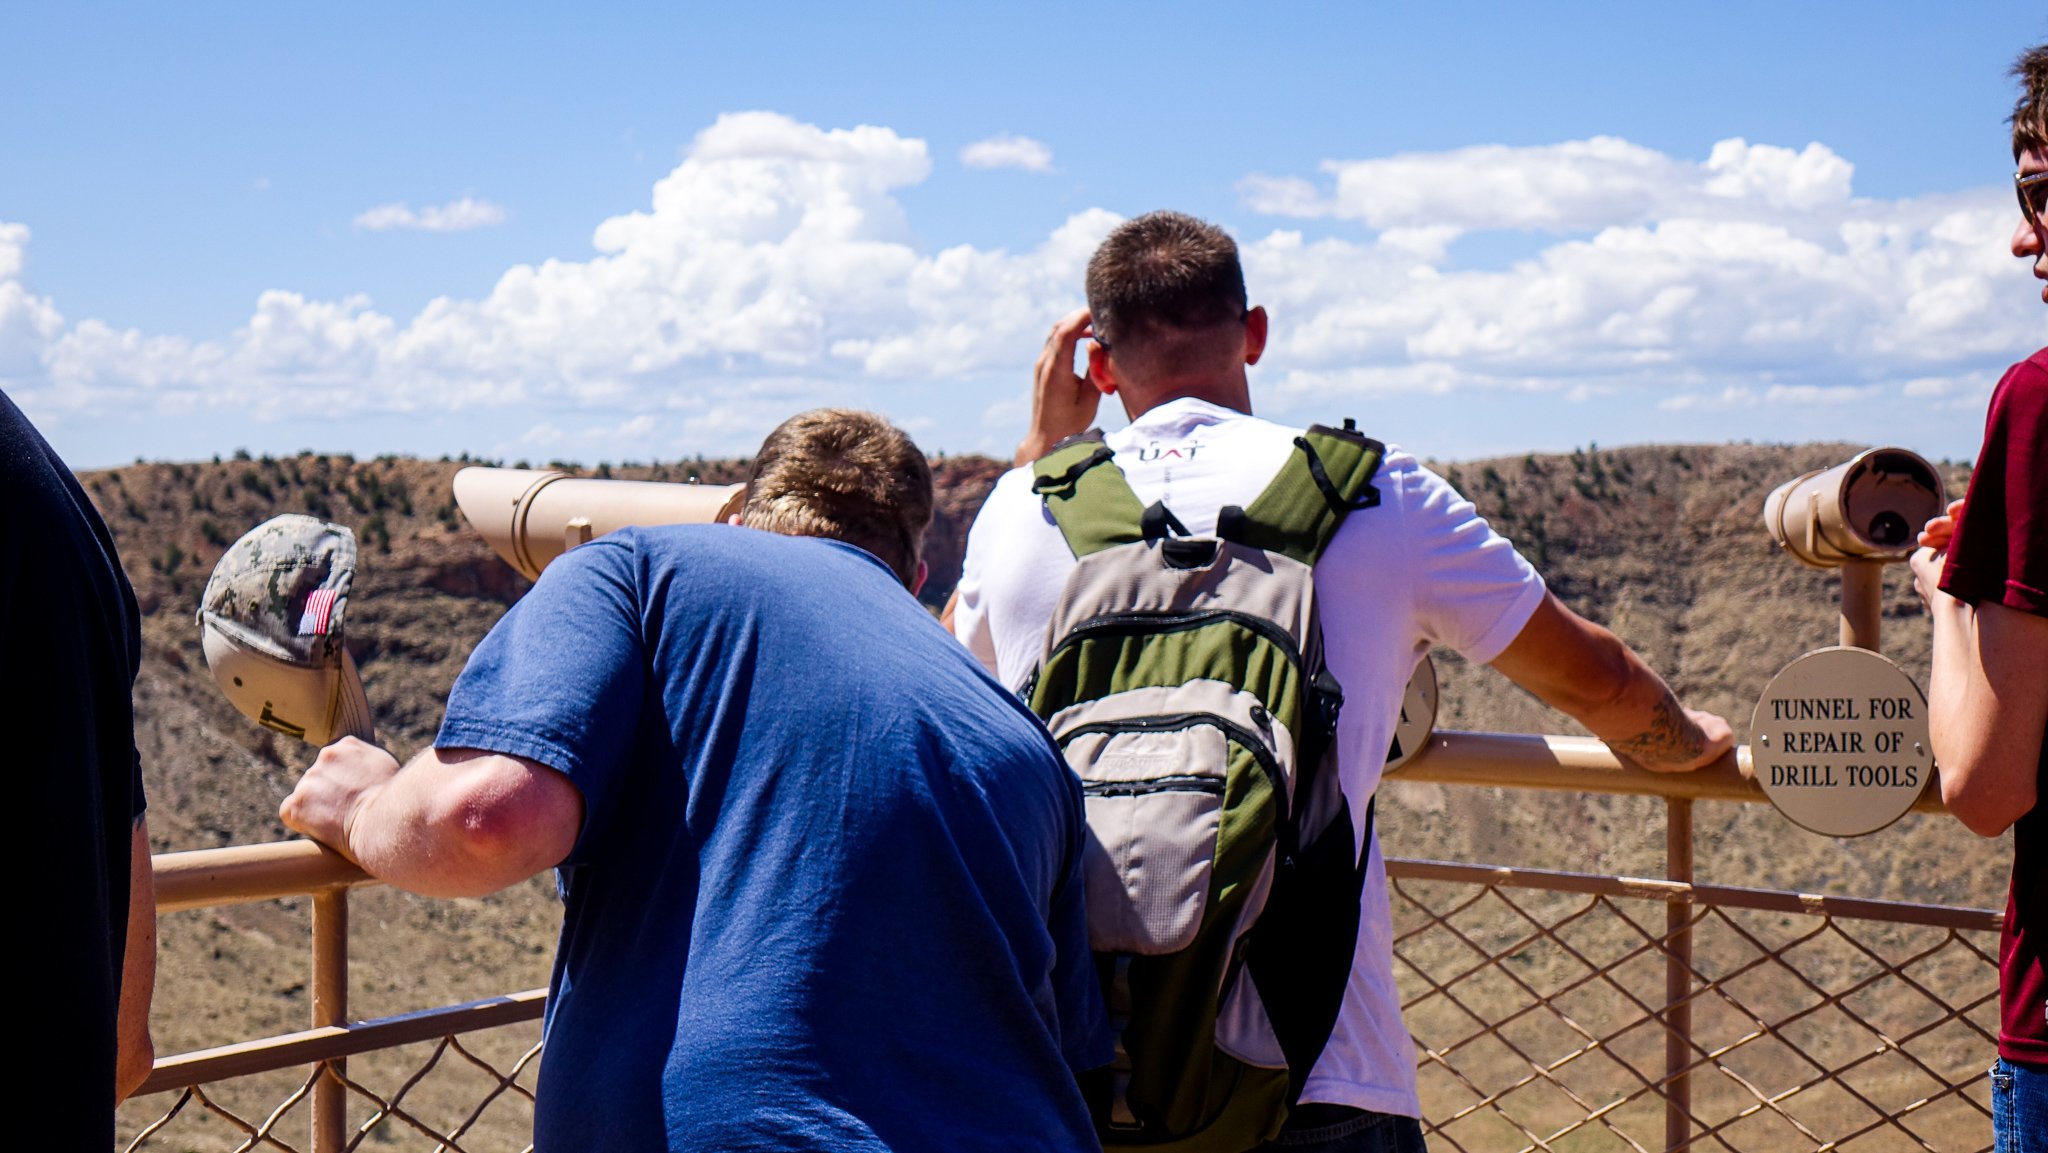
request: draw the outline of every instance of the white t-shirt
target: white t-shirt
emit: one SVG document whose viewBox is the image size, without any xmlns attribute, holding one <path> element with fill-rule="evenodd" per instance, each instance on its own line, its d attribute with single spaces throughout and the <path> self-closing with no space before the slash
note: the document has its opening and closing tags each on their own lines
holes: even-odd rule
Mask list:
<svg viewBox="0 0 2048 1153">
<path fill-rule="evenodd" d="M 1354 821 L 1360 826 L 1378 784 L 1407 681 L 1431 645 L 1443 644 L 1479 664 L 1491 661 L 1517 636 L 1545 595 L 1541 577 L 1454 489 L 1403 451 L 1390 447 L 1375 480 L 1382 503 L 1349 515 L 1314 568 L 1329 669 L 1345 690 L 1337 738 L 1341 780 Z M 955 620 L 956 634 L 1005 685 L 1020 687 L 1043 655 L 1047 623 L 1076 559 L 1032 486 L 1030 469 L 1016 469 L 1002 476 L 970 531 Z M 1196 535 L 1212 534 L 1222 505 L 1249 505 L 1284 464 L 1300 432 L 1202 401 L 1184 398 L 1156 408 L 1106 439 L 1141 503 L 1161 501 Z M 1384 868 L 1376 838 L 1369 848 L 1359 938 L 1339 1020 L 1305 1087 L 1303 1099 L 1419 1117 L 1413 1043 L 1403 1024 L 1392 968 L 1392 925 Z"/>
</svg>

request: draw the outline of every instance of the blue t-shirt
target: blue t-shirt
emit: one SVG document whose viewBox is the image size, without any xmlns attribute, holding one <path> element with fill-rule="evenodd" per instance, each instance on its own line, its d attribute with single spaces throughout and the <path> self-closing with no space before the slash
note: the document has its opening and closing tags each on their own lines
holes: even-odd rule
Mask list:
<svg viewBox="0 0 2048 1153">
<path fill-rule="evenodd" d="M 436 746 L 513 753 L 564 771 L 584 795 L 585 825 L 561 872 L 567 908 L 551 988 L 535 1128 L 539 1153 L 592 1149 L 1079 1149 L 1096 1141 L 1072 1073 L 1110 1059 L 1081 900 L 1082 807 L 1077 784 L 1034 718 L 935 623 L 876 558 L 851 546 L 717 525 L 618 531 L 560 557 L 476 649 L 453 691 Z"/>
</svg>

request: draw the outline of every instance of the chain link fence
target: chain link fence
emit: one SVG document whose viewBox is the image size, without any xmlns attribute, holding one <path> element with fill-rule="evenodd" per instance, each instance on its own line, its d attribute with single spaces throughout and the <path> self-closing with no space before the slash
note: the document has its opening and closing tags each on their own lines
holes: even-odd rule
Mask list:
<svg viewBox="0 0 2048 1153">
<path fill-rule="evenodd" d="M 534 1094 L 541 1048 L 537 1021 L 448 1035 L 371 1051 L 349 1058 L 195 1084 L 130 1100 L 121 1111 L 124 1151 L 312 1153 L 316 1150 L 427 1150 L 472 1153 L 531 1150 Z M 326 1078 L 343 1088 L 340 1123 L 331 1126 L 339 1140 L 332 1145 L 314 1138 L 315 1089 Z M 290 1048 L 279 1047 L 277 1060 L 289 1060 Z"/>
<path fill-rule="evenodd" d="M 1988 911 L 1423 862 L 1393 861 L 1396 952 L 1407 1023 L 1420 1048 L 1423 1103 L 1432 1149 L 1472 1151 L 1712 1149 L 1738 1151 L 1974 1151 L 1991 1149 L 1987 1069 L 1995 1049 L 1997 916 Z"/>
<path fill-rule="evenodd" d="M 1435 862 L 1392 860 L 1397 970 L 1417 1050 L 1430 1147 L 1459 1153 L 1696 1150 L 1969 1153 L 1990 1148 L 1986 1070 L 1995 1046 L 1997 916 L 1990 911 Z M 537 1021 L 481 1020 L 470 1006 L 349 1027 L 350 1057 L 307 1066 L 304 1041 L 282 1039 L 254 1061 L 263 1071 L 182 1085 L 132 1101 L 122 1109 L 126 1151 L 520 1150 L 530 1148 L 533 1096 L 540 1055 Z M 330 1076 L 347 1091 L 336 1143 L 311 1141 L 314 1087 Z M 223 1057 L 206 1057 L 191 1068 L 227 1067 Z M 537 1017 L 537 998 L 512 1011 Z M 403 1043 L 372 1048 L 385 1034 Z"/>
</svg>

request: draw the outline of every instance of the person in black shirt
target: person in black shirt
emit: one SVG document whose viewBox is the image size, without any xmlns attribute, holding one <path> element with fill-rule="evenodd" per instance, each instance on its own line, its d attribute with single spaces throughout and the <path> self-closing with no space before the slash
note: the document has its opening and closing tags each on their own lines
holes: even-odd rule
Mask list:
<svg viewBox="0 0 2048 1153">
<path fill-rule="evenodd" d="M 108 529 L 67 467 L 5 393 L 0 393 L 0 672 L 0 728 L 10 739 L 10 776 L 28 791 L 15 822 L 27 830 L 27 939 L 13 953 L 23 992 L 67 1022 L 63 1032 L 18 1071 L 17 1091 L 49 1116 L 63 1118 L 56 1147 L 103 1151 L 113 1144 L 113 1106 L 147 1078 L 153 1059 L 147 1019 L 155 966 L 154 894 L 138 754 L 134 743 L 132 689 L 140 658 L 139 610 Z"/>
</svg>

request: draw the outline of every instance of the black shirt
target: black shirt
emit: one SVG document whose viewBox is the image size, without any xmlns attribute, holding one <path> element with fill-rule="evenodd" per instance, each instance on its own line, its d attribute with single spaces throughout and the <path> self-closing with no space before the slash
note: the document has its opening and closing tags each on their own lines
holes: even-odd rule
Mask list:
<svg viewBox="0 0 2048 1153">
<path fill-rule="evenodd" d="M 132 691 L 141 650 L 137 603 L 106 526 L 66 466 L 5 393 L 0 393 L 0 734 L 5 734 L 13 833 L 27 836 L 24 883 L 28 906 L 12 958 L 24 971 L 21 994 L 56 1014 L 63 1030 L 17 1071 L 19 1097 L 50 1117 L 63 1118 L 57 1146 L 102 1151 L 112 1146 L 117 1011 L 125 946 L 132 828 L 145 807 L 133 729 Z"/>
</svg>

